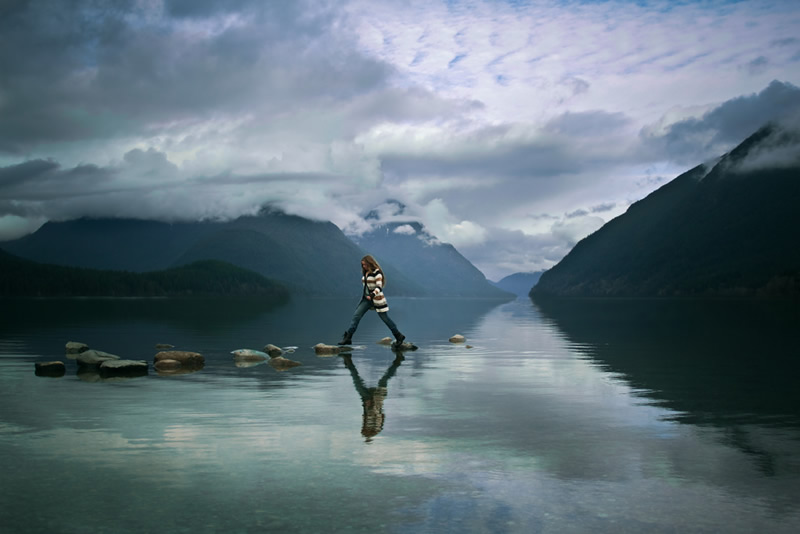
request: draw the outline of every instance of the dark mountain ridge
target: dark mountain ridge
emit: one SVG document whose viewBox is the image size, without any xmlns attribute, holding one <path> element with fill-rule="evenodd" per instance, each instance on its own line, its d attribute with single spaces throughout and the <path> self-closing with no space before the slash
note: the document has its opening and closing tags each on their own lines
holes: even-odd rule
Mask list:
<svg viewBox="0 0 800 534">
<path fill-rule="evenodd" d="M 701 165 L 681 175 L 631 206 L 626 212 L 581 241 L 559 263 L 544 274 L 531 292 L 532 297 L 560 296 L 597 297 L 798 296 L 800 291 L 800 213 L 796 208 L 800 199 L 800 159 L 769 166 L 762 157 L 771 150 L 800 154 L 800 138 L 773 125 L 767 125 L 719 160 L 710 170 Z"/>
<path fill-rule="evenodd" d="M 320 222 L 265 209 L 258 215 L 240 217 L 231 221 L 167 222 L 127 219 L 80 219 L 71 221 L 46 223 L 36 232 L 17 240 L 0 243 L 0 247 L 17 256 L 41 263 L 104 270 L 145 272 L 169 269 L 203 260 L 223 261 L 280 282 L 293 293 L 317 296 L 357 296 L 360 290 L 359 260 L 368 250 L 380 261 L 387 277 L 389 294 L 398 296 L 503 297 L 503 293 L 490 286 L 483 275 L 450 245 L 431 247 L 419 240 L 407 242 L 401 248 L 385 247 L 386 243 L 367 239 L 362 249 L 331 222 Z"/>
<path fill-rule="evenodd" d="M 279 281 L 295 292 L 312 293 L 323 296 L 358 290 L 358 281 L 353 282 L 353 265 L 357 266 L 362 253 L 335 225 L 266 210 L 256 216 L 245 216 L 231 221 L 167 222 L 127 219 L 80 219 L 71 221 L 46 223 L 36 232 L 19 240 L 2 243 L 1 247 L 18 256 L 43 263 L 98 269 L 143 272 L 173 268 L 202 260 L 221 260 Z"/>
</svg>

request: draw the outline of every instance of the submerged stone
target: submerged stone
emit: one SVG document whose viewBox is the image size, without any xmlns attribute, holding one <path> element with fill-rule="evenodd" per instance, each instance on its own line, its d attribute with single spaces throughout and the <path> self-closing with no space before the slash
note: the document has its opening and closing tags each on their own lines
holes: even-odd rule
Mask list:
<svg viewBox="0 0 800 534">
<path fill-rule="evenodd" d="M 35 362 L 35 373 L 37 376 L 56 377 L 62 377 L 65 373 L 65 364 L 60 361 L 51 361 L 47 362 Z"/>
<path fill-rule="evenodd" d="M 317 355 L 335 355 L 344 352 L 348 352 L 352 351 L 352 347 L 345 345 L 341 346 L 337 345 L 330 345 L 319 343 L 313 347 Z"/>
<path fill-rule="evenodd" d="M 154 356 L 154 364 L 162 360 L 175 360 L 181 363 L 181 367 L 200 367 L 204 366 L 204 362 L 205 360 L 202 354 L 189 351 L 161 351 Z"/>
<path fill-rule="evenodd" d="M 100 374 L 104 377 L 113 376 L 143 376 L 148 374 L 148 363 L 144 360 L 112 360 L 104 361 L 99 367 Z"/>
<path fill-rule="evenodd" d="M 202 363 L 198 364 L 183 366 L 180 361 L 168 359 L 162 359 L 153 364 L 158 376 L 169 376 L 186 374 L 190 374 L 201 370 L 204 366 Z"/>
<path fill-rule="evenodd" d="M 234 365 L 238 368 L 247 368 L 265 364 L 266 360 L 253 361 L 249 360 L 235 360 Z"/>
<path fill-rule="evenodd" d="M 181 362 L 171 359 L 162 359 L 154 363 L 154 368 L 159 371 L 167 371 L 179 369 L 181 368 Z"/>
<path fill-rule="evenodd" d="M 277 356 L 272 358 L 268 362 L 268 364 L 278 371 L 283 371 L 290 368 L 302 365 L 300 362 L 295 361 L 285 358 L 281 356 Z"/>
<path fill-rule="evenodd" d="M 450 343 L 463 343 L 467 340 L 466 339 L 463 335 L 457 334 L 449 338 Z"/>
</svg>

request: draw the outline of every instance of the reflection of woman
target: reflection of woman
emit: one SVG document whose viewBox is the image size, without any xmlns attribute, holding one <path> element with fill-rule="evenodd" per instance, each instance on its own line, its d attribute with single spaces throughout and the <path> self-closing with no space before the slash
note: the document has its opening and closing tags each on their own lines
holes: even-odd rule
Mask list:
<svg viewBox="0 0 800 534">
<path fill-rule="evenodd" d="M 361 261 L 363 290 L 361 299 L 355 310 L 350 327 L 345 332 L 343 338 L 338 345 L 349 345 L 361 319 L 370 308 L 374 308 L 383 322 L 387 325 L 396 339 L 395 346 L 399 346 L 405 338 L 388 315 L 389 308 L 383 293 L 383 288 L 385 284 L 385 278 L 376 260 L 370 255 L 365 255 Z"/>
<path fill-rule="evenodd" d="M 385 418 L 383 411 L 383 402 L 388 392 L 387 387 L 388 381 L 394 374 L 405 358 L 399 353 L 378 383 L 376 387 L 368 388 L 363 382 L 349 355 L 343 356 L 345 366 L 350 372 L 356 389 L 362 399 L 363 411 L 361 432 L 368 442 L 382 430 Z"/>
</svg>

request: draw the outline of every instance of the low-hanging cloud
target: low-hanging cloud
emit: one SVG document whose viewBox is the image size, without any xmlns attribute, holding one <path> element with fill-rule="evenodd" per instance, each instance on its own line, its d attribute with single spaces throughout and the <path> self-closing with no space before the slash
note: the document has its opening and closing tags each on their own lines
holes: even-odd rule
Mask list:
<svg viewBox="0 0 800 534">
<path fill-rule="evenodd" d="M 775 80 L 759 93 L 733 98 L 717 106 L 700 116 L 683 119 L 657 131 L 651 126 L 642 131 L 641 136 L 645 146 L 665 155 L 678 162 L 689 165 L 717 157 L 737 144 L 768 122 L 781 119 L 800 110 L 800 88 L 790 83 Z"/>
<path fill-rule="evenodd" d="M 777 170 L 800 167 L 800 108 L 794 113 L 789 115 L 766 126 L 767 135 L 759 141 L 754 147 L 750 149 L 745 157 L 730 164 L 731 170 L 737 173 L 752 173 L 762 171 Z"/>
</svg>

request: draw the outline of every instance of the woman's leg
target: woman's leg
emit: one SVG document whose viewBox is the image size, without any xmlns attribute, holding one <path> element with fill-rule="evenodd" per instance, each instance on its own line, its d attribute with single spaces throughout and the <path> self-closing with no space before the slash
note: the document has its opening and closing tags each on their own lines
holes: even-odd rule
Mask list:
<svg viewBox="0 0 800 534">
<path fill-rule="evenodd" d="M 341 345 L 350 345 L 352 342 L 352 337 L 356 330 L 360 321 L 364 315 L 371 307 L 371 303 L 363 297 L 355 309 L 349 328 L 345 332 L 342 339 L 338 344 Z"/>
<path fill-rule="evenodd" d="M 388 315 L 388 312 L 380 312 L 378 314 L 381 319 L 387 326 L 395 337 L 398 343 L 402 343 L 402 340 L 406 338 L 402 335 L 399 331 L 396 325 Z"/>
<path fill-rule="evenodd" d="M 370 308 L 372 303 L 363 297 L 355 309 L 350 326 L 347 331 L 350 337 L 355 333 L 359 324 L 361 319 Z"/>
</svg>

